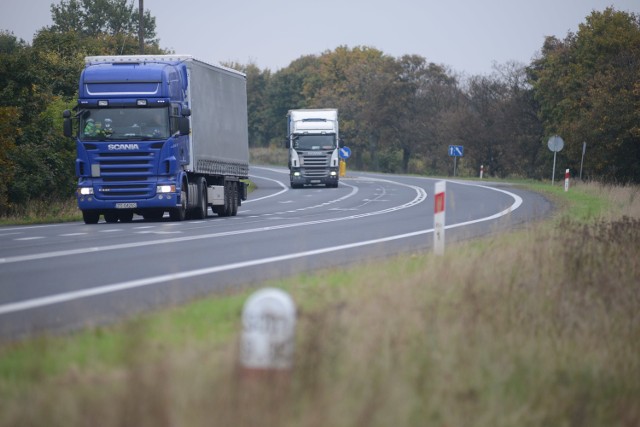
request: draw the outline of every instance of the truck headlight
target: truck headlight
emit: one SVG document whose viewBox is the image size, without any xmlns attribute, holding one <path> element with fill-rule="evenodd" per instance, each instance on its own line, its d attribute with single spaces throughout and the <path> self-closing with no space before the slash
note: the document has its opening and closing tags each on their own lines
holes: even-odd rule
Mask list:
<svg viewBox="0 0 640 427">
<path fill-rule="evenodd" d="M 292 174 L 297 177 L 298 176 L 300 176 L 300 172 L 297 171 Z"/>
<path fill-rule="evenodd" d="M 77 192 L 81 195 L 90 195 L 94 194 L 93 188 L 91 187 L 78 187 Z"/>
<path fill-rule="evenodd" d="M 175 185 L 159 185 L 158 187 L 157 185 L 156 192 L 159 193 L 175 193 L 176 189 Z"/>
</svg>

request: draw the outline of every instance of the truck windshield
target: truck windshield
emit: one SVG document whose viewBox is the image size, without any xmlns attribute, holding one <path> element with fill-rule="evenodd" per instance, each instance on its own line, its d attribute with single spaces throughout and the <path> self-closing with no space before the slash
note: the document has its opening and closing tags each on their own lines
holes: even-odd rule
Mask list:
<svg viewBox="0 0 640 427">
<path fill-rule="evenodd" d="M 294 149 L 305 150 L 330 150 L 335 148 L 335 135 L 332 134 L 328 135 L 308 135 L 298 135 L 294 137 L 293 141 L 293 145 Z"/>
<path fill-rule="evenodd" d="M 110 108 L 106 109 L 85 109 L 79 117 L 80 140 L 130 140 L 165 139 L 169 137 L 169 122 L 168 109 L 164 108 Z"/>
</svg>

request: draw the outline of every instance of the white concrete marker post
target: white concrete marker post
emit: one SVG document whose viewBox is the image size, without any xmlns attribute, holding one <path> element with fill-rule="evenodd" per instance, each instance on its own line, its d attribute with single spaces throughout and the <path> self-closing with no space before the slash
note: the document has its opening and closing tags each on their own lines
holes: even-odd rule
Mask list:
<svg viewBox="0 0 640 427">
<path fill-rule="evenodd" d="M 483 177 L 484 168 L 482 164 L 480 168 L 480 173 L 479 178 L 482 179 Z"/>
<path fill-rule="evenodd" d="M 264 288 L 253 293 L 245 303 L 242 314 L 241 363 L 242 368 L 246 370 L 263 371 L 285 371 L 291 369 L 293 362 L 295 329 L 296 323 L 296 310 L 294 302 L 288 294 L 280 289 L 270 288 Z"/>
<path fill-rule="evenodd" d="M 434 252 L 438 255 L 443 255 L 445 246 L 445 203 L 446 181 L 438 181 L 435 185 L 434 208 Z"/>
<path fill-rule="evenodd" d="M 566 169 L 565 174 L 564 190 L 566 193 L 569 189 L 569 180 L 570 176 L 569 169 Z"/>
</svg>

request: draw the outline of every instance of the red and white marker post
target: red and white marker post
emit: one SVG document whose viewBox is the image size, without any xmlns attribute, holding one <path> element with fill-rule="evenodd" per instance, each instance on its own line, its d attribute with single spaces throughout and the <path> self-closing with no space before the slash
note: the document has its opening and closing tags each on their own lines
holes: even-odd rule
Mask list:
<svg viewBox="0 0 640 427">
<path fill-rule="evenodd" d="M 443 255 L 445 246 L 445 203 L 446 181 L 438 181 L 435 185 L 434 210 L 434 252 L 438 255 Z"/>
<path fill-rule="evenodd" d="M 565 174 L 564 190 L 566 193 L 569 189 L 569 180 L 570 176 L 569 169 L 566 169 Z"/>
<path fill-rule="evenodd" d="M 482 179 L 483 177 L 484 168 L 482 164 L 480 168 L 480 173 L 479 178 Z"/>
</svg>

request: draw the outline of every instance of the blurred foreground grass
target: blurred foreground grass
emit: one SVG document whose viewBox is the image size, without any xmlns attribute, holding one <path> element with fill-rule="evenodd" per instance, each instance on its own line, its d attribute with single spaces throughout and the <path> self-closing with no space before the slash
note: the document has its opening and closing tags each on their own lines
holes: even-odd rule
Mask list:
<svg viewBox="0 0 640 427">
<path fill-rule="evenodd" d="M 639 187 L 581 184 L 565 194 L 561 188 L 539 187 L 562 208 L 553 220 L 513 232 L 449 246 L 444 257 L 421 253 L 340 269 L 334 269 L 263 284 L 287 289 L 299 307 L 295 365 L 289 377 L 248 383 L 237 368 L 241 308 L 249 291 L 219 295 L 108 327 L 103 327 L 61 337 L 44 337 L 0 347 L 0 426 L 9 426 L 411 426 L 640 426 L 640 195 Z"/>
</svg>

